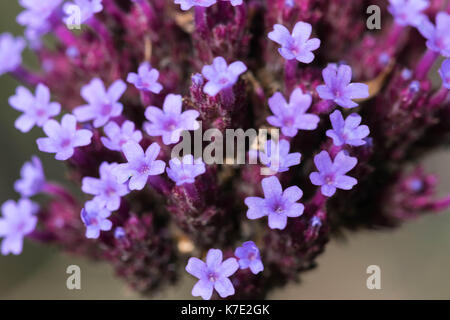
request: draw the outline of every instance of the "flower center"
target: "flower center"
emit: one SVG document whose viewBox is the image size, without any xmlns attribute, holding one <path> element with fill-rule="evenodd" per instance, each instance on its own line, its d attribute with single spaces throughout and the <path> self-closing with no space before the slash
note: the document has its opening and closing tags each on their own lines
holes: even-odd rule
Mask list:
<svg viewBox="0 0 450 320">
<path fill-rule="evenodd" d="M 44 109 L 38 109 L 36 112 L 37 117 L 42 117 L 46 115 L 46 113 Z"/>
<path fill-rule="evenodd" d="M 230 81 L 225 77 L 223 77 L 219 79 L 219 84 L 224 85 L 225 85 Z"/>
<path fill-rule="evenodd" d="M 112 106 L 109 104 L 103 104 L 100 112 L 102 116 L 106 116 L 110 114 L 112 110 Z"/>
<path fill-rule="evenodd" d="M 218 279 L 218 277 L 216 273 L 215 272 L 211 272 L 208 274 L 208 278 L 210 282 L 216 282 Z"/>
<path fill-rule="evenodd" d="M 327 175 L 325 178 L 325 183 L 329 185 L 332 185 L 334 182 L 334 176 L 332 175 Z"/>
<path fill-rule="evenodd" d="M 62 139 L 61 146 L 62 148 L 66 148 L 70 146 L 71 142 L 71 140 L 69 139 L 64 139 L 63 141 Z"/>
<path fill-rule="evenodd" d="M 256 254 L 253 252 L 252 252 L 248 254 L 248 258 L 251 262 L 252 261 L 256 259 Z"/>
<path fill-rule="evenodd" d="M 170 119 L 166 121 L 164 125 L 164 129 L 167 131 L 175 131 L 173 130 L 177 129 L 177 123 L 174 119 Z"/>
<path fill-rule="evenodd" d="M 138 172 L 141 174 L 147 174 L 150 170 L 150 169 L 149 165 L 145 164 L 144 164 L 139 168 Z"/>
</svg>

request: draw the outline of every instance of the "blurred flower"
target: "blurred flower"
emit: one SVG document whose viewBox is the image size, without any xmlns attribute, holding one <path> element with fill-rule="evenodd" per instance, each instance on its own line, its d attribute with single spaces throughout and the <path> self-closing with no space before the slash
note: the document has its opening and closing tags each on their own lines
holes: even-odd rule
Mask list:
<svg viewBox="0 0 450 320">
<path fill-rule="evenodd" d="M 97 13 L 101 12 L 103 9 L 102 0 L 73 0 L 73 2 L 66 2 L 63 7 L 63 11 L 70 17 L 65 17 L 65 23 L 70 25 L 69 20 L 72 13 L 71 7 L 76 6 L 80 9 L 81 13 L 81 23 L 84 23 L 94 16 Z"/>
<path fill-rule="evenodd" d="M 188 10 L 194 6 L 209 7 L 216 3 L 217 0 L 175 0 L 175 4 L 180 4 L 182 10 Z"/>
<path fill-rule="evenodd" d="M 210 96 L 214 96 L 222 90 L 225 89 L 230 88 L 236 83 L 238 79 L 241 74 L 247 71 L 247 68 L 243 62 L 239 61 L 233 62 L 228 66 L 224 58 L 222 57 L 216 57 L 213 61 L 213 65 L 207 65 L 203 67 L 202 72 L 203 75 L 208 81 L 204 87 L 204 92 Z"/>
<path fill-rule="evenodd" d="M 326 135 L 333 139 L 334 145 L 339 146 L 346 144 L 353 146 L 360 146 L 366 144 L 366 140 L 362 140 L 367 137 L 370 133 L 369 128 L 365 125 L 360 126 L 361 120 L 361 116 L 355 113 L 351 114 L 344 120 L 341 111 L 335 110 L 330 116 L 330 118 L 333 129 L 327 130 Z"/>
<path fill-rule="evenodd" d="M 129 73 L 127 77 L 127 81 L 135 85 L 137 89 L 143 91 L 147 91 L 159 94 L 164 87 L 158 82 L 159 73 L 157 69 L 152 68 L 150 64 L 145 62 L 139 66 L 137 74 L 133 72 Z"/>
<path fill-rule="evenodd" d="M 389 0 L 390 4 L 388 7 L 389 12 L 393 15 L 396 23 L 401 26 L 418 26 L 425 17 L 425 16 L 422 12 L 429 7 L 429 0 Z"/>
<path fill-rule="evenodd" d="M 41 84 L 37 84 L 35 96 L 26 88 L 20 85 L 16 90 L 16 95 L 9 97 L 9 104 L 15 109 L 24 113 L 15 121 L 15 127 L 22 132 L 29 132 L 33 127 L 35 125 L 42 127 L 46 121 L 60 113 L 61 105 L 56 102 L 50 102 L 50 91 L 47 86 Z"/>
<path fill-rule="evenodd" d="M 33 156 L 30 161 L 25 163 L 22 167 L 20 172 L 21 176 L 21 179 L 17 180 L 14 185 L 15 190 L 20 193 L 22 197 L 31 197 L 39 193 L 40 193 L 46 182 L 45 175 L 43 169 L 42 164 L 40 160 L 37 156 Z"/>
<path fill-rule="evenodd" d="M 177 187 L 186 183 L 190 184 L 195 182 L 195 177 L 196 177 L 206 172 L 205 165 L 200 157 L 194 161 L 193 155 L 185 155 L 181 160 L 177 158 L 171 159 L 169 162 L 170 167 L 167 167 L 166 171 L 170 179 L 171 179 L 176 183 Z"/>
<path fill-rule="evenodd" d="M 427 18 L 422 20 L 418 28 L 420 32 L 427 40 L 426 44 L 429 49 L 440 54 L 445 57 L 450 57 L 450 33 L 447 31 L 450 30 L 450 15 L 445 12 L 439 12 L 436 16 L 436 26 Z"/>
<path fill-rule="evenodd" d="M 108 231 L 112 229 L 112 222 L 108 218 L 111 214 L 111 212 L 97 201 L 92 200 L 85 203 L 85 207 L 81 211 L 81 218 L 86 227 L 86 231 L 85 236 L 90 239 L 97 239 L 100 235 L 100 231 Z"/>
<path fill-rule="evenodd" d="M 290 147 L 290 142 L 282 138 L 278 143 L 273 140 L 268 140 L 265 145 L 264 151 L 260 152 L 259 155 L 261 163 L 265 165 L 275 173 L 280 172 L 284 172 L 288 171 L 290 167 L 300 164 L 301 158 L 301 154 L 298 152 L 293 153 L 289 153 Z"/>
<path fill-rule="evenodd" d="M 38 205 L 28 199 L 24 198 L 19 200 L 17 203 L 11 199 L 2 204 L 2 218 L 0 218 L 0 237 L 4 237 L 1 247 L 1 252 L 4 256 L 10 253 L 17 255 L 22 252 L 23 242 L 23 238 L 34 230 L 38 220 L 35 215 L 39 209 Z"/>
<path fill-rule="evenodd" d="M 3 75 L 4 73 L 13 71 L 22 64 L 22 52 L 26 46 L 24 39 L 20 37 L 15 38 L 9 33 L 0 34 L 0 75 Z"/>
<path fill-rule="evenodd" d="M 443 62 L 440 69 L 439 68 L 439 73 L 441 77 L 442 81 L 442 84 L 445 88 L 450 89 L 450 59 L 447 59 L 443 61 Z"/>
</svg>

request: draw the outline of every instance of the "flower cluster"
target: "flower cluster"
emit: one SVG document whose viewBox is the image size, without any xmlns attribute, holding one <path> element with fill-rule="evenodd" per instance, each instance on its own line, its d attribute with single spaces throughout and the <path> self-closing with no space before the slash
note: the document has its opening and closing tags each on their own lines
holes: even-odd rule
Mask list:
<svg viewBox="0 0 450 320">
<path fill-rule="evenodd" d="M 365 29 L 364 2 L 355 0 L 343 1 L 227 0 L 122 1 L 114 0 L 19 0 L 24 10 L 16 20 L 26 28 L 24 37 L 0 34 L 0 74 L 9 73 L 24 83 L 8 101 L 20 114 L 14 126 L 23 133 L 42 129 L 46 136 L 36 140 L 38 149 L 68 163 L 71 181 L 85 193 L 80 200 L 63 186 L 46 180 L 41 161 L 36 156 L 24 164 L 14 187 L 22 199 L 5 201 L 0 220 L 1 253 L 20 254 L 24 238 L 57 245 L 63 249 L 110 262 L 120 276 L 139 292 L 152 293 L 159 285 L 176 280 L 178 265 L 186 265 L 186 271 L 198 279 L 191 294 L 204 298 L 261 298 L 276 284 L 296 279 L 299 272 L 311 267 L 334 232 L 347 228 L 391 227 L 429 211 L 437 211 L 450 207 L 450 198 L 435 199 L 436 176 L 424 173 L 417 164 L 419 155 L 447 142 L 450 130 L 448 94 L 450 87 L 450 60 L 444 60 L 438 71 L 443 85 L 434 88 L 428 75 L 438 56 L 450 57 L 449 14 L 432 0 L 390 0 L 385 9 L 393 15 L 389 26 L 376 33 Z M 249 164 L 230 165 L 217 146 L 225 143 L 213 132 L 227 135 L 229 129 L 266 129 L 271 137 L 244 145 Z M 28 69 L 22 62 L 22 52 L 27 46 L 40 60 L 40 70 Z M 201 144 L 179 157 L 172 156 L 180 145 L 202 135 Z M 69 30 L 75 5 L 80 13 L 81 32 Z M 211 163 L 202 157 L 207 151 L 221 161 Z M 38 203 L 30 199 L 42 193 L 48 195 Z M 40 40 L 43 34 L 51 38 L 54 46 Z M 411 163 L 417 167 L 411 174 Z"/>
</svg>

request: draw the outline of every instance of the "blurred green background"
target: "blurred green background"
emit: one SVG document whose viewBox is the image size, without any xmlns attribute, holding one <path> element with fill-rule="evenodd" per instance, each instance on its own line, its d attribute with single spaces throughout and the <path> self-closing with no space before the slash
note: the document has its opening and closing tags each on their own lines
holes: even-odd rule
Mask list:
<svg viewBox="0 0 450 320">
<path fill-rule="evenodd" d="M 273 299 L 450 299 L 450 231 L 450 211 L 439 215 L 430 215 L 405 225 L 400 229 L 392 231 L 367 231 L 348 235 L 348 241 L 333 241 L 328 245 L 325 253 L 318 258 L 318 268 L 303 274 L 301 284 L 293 284 L 273 292 L 269 297 Z M 115 277 L 111 268 L 103 263 L 94 263 L 78 257 L 69 256 L 61 253 L 56 249 L 26 242 L 22 256 L 0 256 L 0 299 L 119 299 L 140 298 Z M 64 166 L 50 156 L 37 151 L 35 140 L 41 134 L 38 128 L 27 134 L 22 134 L 14 128 L 14 121 L 19 114 L 9 106 L 7 100 L 14 92 L 17 82 L 9 76 L 2 76 L 0 80 L 1 123 L 0 128 L 0 163 L 1 167 L 0 184 L 0 202 L 18 198 L 12 187 L 19 174 L 20 166 L 34 154 L 38 154 L 43 161 L 46 173 L 50 179 L 64 181 Z M 450 171 L 447 166 L 450 161 L 450 152 L 438 151 L 425 160 L 427 169 L 441 176 L 440 195 L 450 192 Z M 0 4 L 0 32 L 8 31 L 18 36 L 22 31 L 15 21 L 15 16 L 21 11 L 16 0 L 2 0 Z M 184 276 L 177 286 L 163 289 L 152 298 L 162 299 L 191 299 L 190 292 L 195 280 L 188 276 Z M 66 285 L 66 267 L 73 264 L 80 265 L 82 290 L 67 290 Z M 370 265 L 377 265 L 381 267 L 381 290 L 370 290 L 366 288 L 366 268 Z"/>
</svg>

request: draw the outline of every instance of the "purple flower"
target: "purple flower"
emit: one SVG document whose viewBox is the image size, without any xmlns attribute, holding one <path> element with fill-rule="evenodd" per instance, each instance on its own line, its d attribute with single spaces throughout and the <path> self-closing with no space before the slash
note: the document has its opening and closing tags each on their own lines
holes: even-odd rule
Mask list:
<svg viewBox="0 0 450 320">
<path fill-rule="evenodd" d="M 131 141 L 138 143 L 142 140 L 142 135 L 141 131 L 137 130 L 135 132 L 135 124 L 131 121 L 127 120 L 123 122 L 121 128 L 116 122 L 110 122 L 104 126 L 103 130 L 107 137 L 102 137 L 100 138 L 104 146 L 109 149 L 115 151 L 122 151 L 122 147 L 126 142 Z"/>
<path fill-rule="evenodd" d="M 81 218 L 86 227 L 86 231 L 85 236 L 90 239 L 97 239 L 100 235 L 100 231 L 108 231 L 112 229 L 112 222 L 108 218 L 111 214 L 111 212 L 97 201 L 93 200 L 85 202 L 85 207 L 81 210 Z"/>
<path fill-rule="evenodd" d="M 226 1 L 230 2 L 232 6 L 238 6 L 243 4 L 243 0 L 220 0 L 222 1 Z"/>
<path fill-rule="evenodd" d="M 191 155 L 185 155 L 181 161 L 177 158 L 171 159 L 169 162 L 170 167 L 167 167 L 166 171 L 170 179 L 176 182 L 177 187 L 186 183 L 190 184 L 195 182 L 195 177 L 196 177 L 206 172 L 205 165 L 200 157 L 194 161 L 194 157 Z"/>
<path fill-rule="evenodd" d="M 290 166 L 294 166 L 300 164 L 301 158 L 301 154 L 297 152 L 295 153 L 289 153 L 290 147 L 289 141 L 283 139 L 278 142 L 271 140 L 267 141 L 265 145 L 264 152 L 260 152 L 259 156 L 261 163 L 268 167 L 273 173 L 284 172 L 288 171 Z"/>
<path fill-rule="evenodd" d="M 450 15 L 445 12 L 439 12 L 436 16 L 436 26 L 427 18 L 422 20 L 418 28 L 420 32 L 427 40 L 426 44 L 429 49 L 435 52 L 439 52 L 442 56 L 446 57 L 450 57 L 450 34 L 448 30 L 450 30 Z"/>
<path fill-rule="evenodd" d="M 101 12 L 103 9 L 102 0 L 73 0 L 73 2 L 69 2 L 65 3 L 63 7 L 63 11 L 69 16 L 64 19 L 66 24 L 70 24 L 68 18 L 69 20 L 72 13 L 72 7 L 77 5 L 81 12 L 81 23 L 84 23 L 92 17 L 97 13 Z"/>
<path fill-rule="evenodd" d="M 240 269 L 245 269 L 249 268 L 253 274 L 257 274 L 265 269 L 262 263 L 259 250 L 255 243 L 252 241 L 248 241 L 243 243 L 242 247 L 236 248 L 234 255 L 239 258 L 238 262 L 240 266 Z"/>
<path fill-rule="evenodd" d="M 44 124 L 43 129 L 48 138 L 41 138 L 37 139 L 37 144 L 40 151 L 51 153 L 56 153 L 55 159 L 60 160 L 67 160 L 74 154 L 74 148 L 89 145 L 93 134 L 90 130 L 82 129 L 78 131 L 76 127 L 77 125 L 76 118 L 70 114 L 65 114 L 62 119 L 61 124 L 54 120 L 49 120 Z"/>
<path fill-rule="evenodd" d="M 179 95 L 169 94 L 165 99 L 163 106 L 163 110 L 153 106 L 146 107 L 145 116 L 149 121 L 144 124 L 144 127 L 147 133 L 151 136 L 162 136 L 163 143 L 167 145 L 177 143 L 180 139 L 181 133 L 186 130 L 195 130 L 199 128 L 199 123 L 195 119 L 199 116 L 199 112 L 194 110 L 188 110 L 182 113 L 182 96 Z"/>
<path fill-rule="evenodd" d="M 388 6 L 388 10 L 394 18 L 396 23 L 401 26 L 416 26 L 420 24 L 422 20 L 425 16 L 422 12 L 429 6 L 429 0 L 390 0 L 390 5 Z"/>
<path fill-rule="evenodd" d="M 447 59 L 443 61 L 443 62 L 440 69 L 439 68 L 439 73 L 442 79 L 442 84 L 445 88 L 450 89 L 450 59 Z"/>
<path fill-rule="evenodd" d="M 118 183 L 116 177 L 112 173 L 113 168 L 118 164 L 114 163 L 110 164 L 104 161 L 100 166 L 99 169 L 100 178 L 86 177 L 82 179 L 82 191 L 87 194 L 96 195 L 94 199 L 98 202 L 100 206 L 105 206 L 110 212 L 119 209 L 121 197 L 129 193 L 128 187 L 124 184 Z"/>
<path fill-rule="evenodd" d="M 180 4 L 182 10 L 188 10 L 194 6 L 209 7 L 216 3 L 217 0 L 175 0 L 175 4 Z"/>
<path fill-rule="evenodd" d="M 349 171 L 355 167 L 357 163 L 357 158 L 347 156 L 344 151 L 340 151 L 335 157 L 334 161 L 332 161 L 327 151 L 322 151 L 314 157 L 314 162 L 319 172 L 314 172 L 310 174 L 310 179 L 313 185 L 321 186 L 321 191 L 324 196 L 330 197 L 334 195 L 337 188 L 345 190 L 349 190 L 353 188 L 353 186 L 357 184 L 357 180 L 355 178 L 345 175 Z"/>
<path fill-rule="evenodd" d="M 304 22 L 297 22 L 291 35 L 287 28 L 280 24 L 275 24 L 272 31 L 268 34 L 268 38 L 282 46 L 278 49 L 279 53 L 287 60 L 291 60 L 295 59 L 301 62 L 308 64 L 314 60 L 314 56 L 313 51 L 319 48 L 320 44 L 320 40 L 316 38 L 309 39 L 311 35 L 312 29 L 311 24 Z"/>
<path fill-rule="evenodd" d="M 327 130 L 326 135 L 333 139 L 334 146 L 341 146 L 347 144 L 353 146 L 360 146 L 366 144 L 366 140 L 362 140 L 367 137 L 370 133 L 369 128 L 365 125 L 359 125 L 361 122 L 361 118 L 358 114 L 354 113 L 350 115 L 344 120 L 343 116 L 341 112 L 336 109 L 330 116 L 331 121 L 333 129 Z"/>
<path fill-rule="evenodd" d="M 79 106 L 79 107 L 73 110 L 73 114 L 76 116 L 78 121 L 83 122 L 93 120 L 93 126 L 97 128 L 106 124 L 112 117 L 116 117 L 121 115 L 124 106 L 119 102 L 119 100 L 126 89 L 126 84 L 121 80 L 116 80 L 106 91 L 103 82 L 98 78 L 94 78 L 89 84 L 82 87 L 81 92 L 82 97 L 88 102 L 88 105 Z"/>
<path fill-rule="evenodd" d="M 223 57 L 216 57 L 213 61 L 212 65 L 207 65 L 203 67 L 202 72 L 203 75 L 208 81 L 204 87 L 203 91 L 210 96 L 216 96 L 221 90 L 230 88 L 236 83 L 238 79 L 241 74 L 247 71 L 247 68 L 243 62 L 239 61 L 233 62 L 228 67 L 227 63 Z"/>
<path fill-rule="evenodd" d="M 281 128 L 282 132 L 285 136 L 293 137 L 297 134 L 298 130 L 312 130 L 316 129 L 320 119 L 317 115 L 306 113 L 310 106 L 313 98 L 308 94 L 304 94 L 300 88 L 296 88 L 291 94 L 289 103 L 288 104 L 281 93 L 277 92 L 268 100 L 269 106 L 274 115 L 267 118 L 267 121 L 272 125 Z"/>
<path fill-rule="evenodd" d="M 24 39 L 20 37 L 15 38 L 9 33 L 4 33 L 0 35 L 0 75 L 3 75 L 4 73 L 13 71 L 22 64 L 22 52 L 26 45 Z"/>
<path fill-rule="evenodd" d="M 17 180 L 14 185 L 14 189 L 24 197 L 31 197 L 39 193 L 40 193 L 46 182 L 44 173 L 41 161 L 37 156 L 33 156 L 30 161 L 25 163 L 22 167 L 20 172 L 21 176 L 21 179 Z"/>
<path fill-rule="evenodd" d="M 9 104 L 15 109 L 24 113 L 15 121 L 15 127 L 22 132 L 29 132 L 33 127 L 35 125 L 42 127 L 46 121 L 60 113 L 61 105 L 56 102 L 50 102 L 50 93 L 49 88 L 42 84 L 38 84 L 36 90 L 35 97 L 26 87 L 21 86 L 16 89 L 16 95 L 9 97 Z"/>
<path fill-rule="evenodd" d="M 158 175 L 164 172 L 165 168 L 165 163 L 160 160 L 155 160 L 160 152 L 160 147 L 156 142 L 151 144 L 144 153 L 142 147 L 137 143 L 133 141 L 130 141 L 123 145 L 123 152 L 128 162 L 129 163 L 119 164 L 113 169 L 113 173 L 117 178 L 119 183 L 125 183 L 129 178 L 129 188 L 132 190 L 142 190 L 147 182 L 148 176 Z"/>
<path fill-rule="evenodd" d="M 59 6 L 63 0 L 43 0 L 39 1 L 33 0 L 19 0 L 19 4 L 26 9 L 17 16 L 16 20 L 21 26 L 26 26 L 28 31 L 34 31 L 38 33 L 45 33 L 50 29 L 50 25 L 48 20 L 53 13 Z"/>
<path fill-rule="evenodd" d="M 37 222 L 37 218 L 35 215 L 39 209 L 38 205 L 28 199 L 20 199 L 17 203 L 11 200 L 6 201 L 2 206 L 2 218 L 0 218 L 0 237 L 4 238 L 2 242 L 1 252 L 4 256 L 10 253 L 17 255 L 22 252 L 23 244 L 23 238 L 35 229 Z"/>
<path fill-rule="evenodd" d="M 287 226 L 287 217 L 298 217 L 302 215 L 304 210 L 304 205 L 296 202 L 302 197 L 303 193 L 301 189 L 296 186 L 292 186 L 283 191 L 280 183 L 276 175 L 262 180 L 262 186 L 265 198 L 255 197 L 248 197 L 245 199 L 245 203 L 248 207 L 247 216 L 250 219 L 258 219 L 268 215 L 269 228 L 274 229 L 278 229 L 282 230 Z"/>
<path fill-rule="evenodd" d="M 200 296 L 207 301 L 211 298 L 214 288 L 222 298 L 234 295 L 235 291 L 232 283 L 228 278 L 232 275 L 239 269 L 239 265 L 235 258 L 230 258 L 224 261 L 222 251 L 218 249 L 210 249 L 207 254 L 206 259 L 206 263 L 199 259 L 194 257 L 190 258 L 186 267 L 187 272 L 200 280 L 193 286 L 192 295 L 195 296 Z"/>
<path fill-rule="evenodd" d="M 114 231 L 114 238 L 117 239 L 122 239 L 126 237 L 126 230 L 125 232 L 124 228 L 120 227 L 116 227 Z"/>
<path fill-rule="evenodd" d="M 128 74 L 127 79 L 128 82 L 134 84 L 138 90 L 145 91 L 153 92 L 154 93 L 159 94 L 164 87 L 158 82 L 159 73 L 157 69 L 152 68 L 148 62 L 144 62 L 139 66 L 137 74 L 132 72 Z"/>
<path fill-rule="evenodd" d="M 346 65 L 341 65 L 338 67 L 334 64 L 329 64 L 322 72 L 323 78 L 326 84 L 317 86 L 316 90 L 321 98 L 325 100 L 332 100 L 337 104 L 345 108 L 353 108 L 359 105 L 351 100 L 353 99 L 360 99 L 369 97 L 368 85 L 361 83 L 351 83 L 352 73 L 350 66 Z"/>
</svg>

